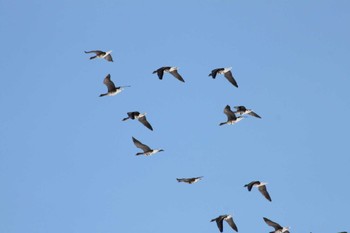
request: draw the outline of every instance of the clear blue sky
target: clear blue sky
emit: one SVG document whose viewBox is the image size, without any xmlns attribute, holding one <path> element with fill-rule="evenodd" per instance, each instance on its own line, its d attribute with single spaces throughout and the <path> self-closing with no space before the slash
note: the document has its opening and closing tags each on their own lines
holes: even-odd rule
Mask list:
<svg viewBox="0 0 350 233">
<path fill-rule="evenodd" d="M 218 228 L 209 220 L 221 214 L 232 214 L 240 232 L 268 232 L 273 230 L 262 221 L 265 217 L 292 228 L 291 232 L 329 233 L 350 230 L 349 146 L 350 84 L 349 56 L 350 52 L 350 2 L 345 0 L 275 1 L 201 0 L 157 1 L 68 1 L 37 1 L 0 0 L 1 67 L 0 118 L 0 233 L 126 233 L 189 232 L 218 233 Z M 245 105 L 254 109 L 263 119 L 248 118 L 232 126 L 217 126 L 227 118 L 222 111 L 226 105 Z M 99 98 L 106 90 L 102 80 L 109 72 L 116 85 L 132 85 L 116 96 Z M 236 89 L 221 76 L 214 80 L 207 76 L 213 68 L 230 67 L 240 87 Z M 177 66 L 186 82 L 182 83 L 167 74 L 161 82 L 152 72 L 160 66 Z M 256 189 L 250 193 L 242 186 L 253 180 L 267 181 L 272 203 L 266 201 Z M 128 111 L 147 112 L 148 119 L 154 128 L 153 132 L 134 121 L 121 122 Z M 132 143 L 131 136 L 152 147 L 166 150 L 151 157 L 135 157 L 138 150 Z M 113 50 L 114 63 L 98 60 L 90 60 L 84 50 Z M 176 178 L 204 176 L 204 180 L 192 185 L 177 183 Z M 233 231 L 224 224 L 224 233 Z"/>
</svg>

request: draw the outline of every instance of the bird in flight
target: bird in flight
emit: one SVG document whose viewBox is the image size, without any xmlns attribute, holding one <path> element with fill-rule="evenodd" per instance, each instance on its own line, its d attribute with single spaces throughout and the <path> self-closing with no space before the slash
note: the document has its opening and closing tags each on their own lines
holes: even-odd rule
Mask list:
<svg viewBox="0 0 350 233">
<path fill-rule="evenodd" d="M 227 105 L 224 109 L 224 113 L 227 117 L 227 121 L 225 122 L 223 122 L 219 124 L 221 126 L 227 124 L 234 124 L 242 120 L 244 118 L 241 116 L 236 117 L 235 113 L 232 111 L 229 105 Z"/>
<path fill-rule="evenodd" d="M 220 215 L 220 216 L 211 220 L 211 222 L 216 221 L 217 225 L 217 228 L 218 226 L 220 232 L 223 232 L 223 220 L 225 220 L 231 227 L 231 228 L 237 232 L 238 232 L 238 229 L 236 225 L 233 220 L 233 219 L 231 215 Z"/>
<path fill-rule="evenodd" d="M 264 217 L 263 220 L 264 218 L 264 220 L 267 224 L 275 229 L 276 230 L 270 233 L 289 233 L 289 227 L 283 227 L 277 223 L 270 220 Z"/>
<path fill-rule="evenodd" d="M 154 71 L 153 72 L 154 75 L 156 72 L 160 80 L 162 80 L 164 73 L 169 73 L 171 74 L 180 81 L 182 82 L 186 82 L 185 81 L 182 77 L 178 72 L 177 69 L 179 68 L 175 67 L 165 66 L 167 67 L 162 67 Z"/>
<path fill-rule="evenodd" d="M 201 177 L 186 178 L 176 178 L 178 182 L 182 182 L 190 184 L 196 183 L 197 182 L 203 178 L 203 176 L 199 176 Z"/>
<path fill-rule="evenodd" d="M 145 113 L 141 114 L 140 112 L 136 111 L 132 112 L 127 112 L 128 117 L 122 119 L 122 121 L 125 121 L 129 119 L 135 120 L 136 119 L 144 125 L 144 126 L 153 131 L 153 129 L 151 125 L 147 120 L 145 115 L 147 114 Z"/>
<path fill-rule="evenodd" d="M 129 86 L 120 86 L 116 87 L 114 83 L 111 80 L 111 76 L 109 73 L 104 79 L 103 83 L 107 86 L 108 92 L 100 95 L 99 97 L 108 96 L 112 96 L 116 95 L 122 91 L 123 91 L 124 87 L 131 87 Z"/>
<path fill-rule="evenodd" d="M 102 58 L 110 62 L 114 62 L 113 61 L 112 57 L 110 53 L 112 52 L 111 50 L 106 52 L 99 50 L 93 50 L 91 51 L 83 51 L 86 53 L 95 53 L 95 56 L 90 57 L 90 61 L 92 59 L 98 58 Z"/>
<path fill-rule="evenodd" d="M 272 201 L 270 196 L 266 188 L 266 184 L 268 183 L 264 183 L 259 181 L 253 181 L 248 184 L 244 185 L 244 187 L 247 187 L 248 191 L 251 191 L 253 187 L 258 187 L 258 188 L 260 192 L 265 198 L 271 202 Z"/>
<path fill-rule="evenodd" d="M 248 109 L 244 106 L 235 106 L 234 108 L 236 109 L 235 113 L 237 113 L 241 115 L 249 114 L 250 115 L 258 118 L 262 118 L 251 109 Z"/>
<path fill-rule="evenodd" d="M 219 68 L 212 70 L 210 74 L 209 75 L 210 77 L 211 75 L 214 80 L 216 78 L 217 74 L 224 74 L 224 77 L 233 85 L 238 88 L 238 85 L 236 81 L 233 76 L 231 71 L 232 67 L 228 67 L 230 68 Z"/>
<path fill-rule="evenodd" d="M 149 156 L 159 152 L 165 151 L 162 149 L 152 149 L 146 145 L 141 143 L 141 142 L 136 139 L 137 138 L 132 137 L 133 142 L 137 148 L 139 148 L 144 151 L 142 152 L 140 152 L 136 154 L 136 156 L 141 155 Z"/>
</svg>

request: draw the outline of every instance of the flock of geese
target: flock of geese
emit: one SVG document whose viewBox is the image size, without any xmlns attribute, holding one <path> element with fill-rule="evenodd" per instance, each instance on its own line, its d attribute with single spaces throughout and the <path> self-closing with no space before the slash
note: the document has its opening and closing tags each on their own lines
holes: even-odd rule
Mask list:
<svg viewBox="0 0 350 233">
<path fill-rule="evenodd" d="M 228 104 L 224 109 L 223 113 L 227 116 L 227 121 L 218 124 L 221 126 L 226 124 L 231 125 L 241 121 L 245 116 L 247 114 L 256 118 L 262 118 L 251 109 L 248 109 L 244 106 L 234 106 L 234 112 Z M 116 86 L 111 79 L 111 75 L 108 74 L 103 81 L 107 88 L 107 92 L 99 95 L 100 97 L 107 96 L 113 96 L 118 94 L 126 88 L 131 86 Z M 220 232 L 223 232 L 223 220 L 235 231 L 238 232 L 238 228 L 233 219 L 232 215 L 224 214 L 212 219 L 211 222 L 216 222 L 218 228 Z M 153 71 L 153 74 L 157 74 L 158 78 L 162 80 L 165 73 L 169 73 L 181 82 L 186 82 L 178 72 L 178 67 L 165 66 Z M 153 132 L 153 128 L 146 118 L 146 113 L 141 113 L 137 111 L 133 112 L 127 112 L 127 117 L 123 118 L 122 121 L 131 120 L 137 120 L 147 128 Z M 231 67 L 227 68 L 221 68 L 213 69 L 209 75 L 214 79 L 215 79 L 217 75 L 223 74 L 226 79 L 234 86 L 238 89 L 238 85 L 231 72 Z M 148 146 L 144 144 L 134 137 L 131 138 L 136 147 L 143 151 L 136 153 L 136 156 L 142 155 L 149 156 L 165 150 L 162 149 L 152 149 Z M 255 186 L 266 199 L 271 202 L 272 200 L 267 190 L 266 185 L 267 183 L 259 181 L 253 181 L 243 186 L 250 192 Z M 265 217 L 262 217 L 266 224 L 275 230 L 269 233 L 289 233 L 289 227 L 283 227 L 279 224 Z M 92 53 L 96 54 L 89 59 L 101 58 L 113 63 L 113 59 L 111 55 L 111 51 L 91 50 L 93 51 L 85 51 L 86 54 Z M 189 184 L 193 184 L 201 180 L 203 176 L 198 177 L 188 178 L 175 178 L 179 182 L 183 182 Z M 346 233 L 345 231 L 340 233 Z"/>
</svg>

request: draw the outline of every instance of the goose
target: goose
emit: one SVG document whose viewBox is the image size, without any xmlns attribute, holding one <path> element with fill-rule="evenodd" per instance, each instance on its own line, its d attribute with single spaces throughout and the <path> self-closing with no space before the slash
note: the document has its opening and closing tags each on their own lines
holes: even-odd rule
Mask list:
<svg viewBox="0 0 350 233">
<path fill-rule="evenodd" d="M 233 220 L 233 219 L 231 215 L 220 215 L 220 216 L 211 220 L 211 222 L 216 221 L 217 225 L 217 228 L 218 226 L 220 232 L 223 232 L 223 220 L 225 220 L 231 227 L 231 228 L 237 232 L 238 232 L 238 229 L 236 225 Z"/>
<path fill-rule="evenodd" d="M 201 177 L 187 178 L 177 178 L 175 179 L 179 182 L 182 182 L 190 184 L 196 183 L 197 182 L 203 178 L 203 176 L 199 176 Z"/>
<path fill-rule="evenodd" d="M 264 220 L 267 224 L 268 225 L 274 228 L 276 230 L 272 232 L 269 233 L 289 233 L 289 231 L 290 227 L 283 227 L 277 223 L 270 220 L 264 217 L 263 218 Z"/>
<path fill-rule="evenodd" d="M 236 109 L 235 113 L 237 113 L 241 115 L 243 115 L 248 114 L 257 118 L 262 118 L 251 109 L 248 109 L 244 106 L 235 106 L 234 108 Z"/>
<path fill-rule="evenodd" d="M 153 131 L 153 129 L 149 122 L 147 120 L 145 115 L 147 114 L 145 113 L 141 114 L 140 112 L 136 111 L 132 112 L 127 112 L 128 117 L 122 119 L 122 121 L 127 121 L 125 120 L 132 119 L 132 120 L 136 119 L 144 125 L 144 126 Z"/>
<path fill-rule="evenodd" d="M 132 137 L 133 142 L 137 148 L 139 148 L 143 150 L 143 152 L 140 152 L 136 154 L 136 156 L 141 155 L 149 156 L 159 152 L 165 151 L 162 149 L 152 149 L 146 145 L 141 143 L 141 142 L 136 139 L 137 138 Z"/>
<path fill-rule="evenodd" d="M 265 198 L 271 202 L 272 201 L 270 196 L 266 188 L 266 184 L 268 183 L 264 183 L 259 181 L 253 181 L 248 184 L 244 185 L 244 187 L 247 187 L 248 191 L 251 191 L 253 187 L 258 187 L 258 188 L 260 192 Z"/>
<path fill-rule="evenodd" d="M 177 69 L 179 68 L 175 67 L 165 66 L 167 67 L 162 67 L 154 71 L 153 72 L 154 75 L 156 72 L 160 80 L 162 80 L 164 73 L 164 72 L 172 74 L 172 75 L 180 81 L 182 82 L 186 82 L 185 81 L 182 77 L 177 71 Z"/>
<path fill-rule="evenodd" d="M 217 74 L 224 74 L 225 78 L 233 85 L 238 88 L 238 85 L 236 81 L 233 76 L 231 71 L 232 67 L 228 67 L 230 68 L 219 68 L 212 70 L 210 74 L 209 75 L 210 77 L 211 75 L 214 80 L 216 78 Z"/>
<path fill-rule="evenodd" d="M 224 115 L 225 113 L 227 117 L 227 121 L 225 122 L 220 123 L 219 125 L 221 126 L 227 124 L 234 124 L 242 120 L 244 118 L 241 116 L 236 117 L 235 113 L 232 111 L 229 105 L 225 105 L 227 106 L 224 109 Z"/>
<path fill-rule="evenodd" d="M 131 87 L 129 86 L 120 86 L 116 87 L 114 83 L 111 80 L 111 76 L 109 73 L 104 79 L 103 83 L 107 86 L 108 92 L 100 95 L 99 97 L 108 96 L 112 96 L 116 95 L 122 91 L 123 91 L 124 87 Z"/>
<path fill-rule="evenodd" d="M 92 59 L 99 58 L 103 58 L 108 61 L 110 62 L 114 62 L 113 61 L 112 57 L 110 53 L 113 51 L 111 50 L 106 52 L 99 50 L 94 50 L 90 51 L 83 51 L 86 53 L 95 53 L 95 56 L 90 57 L 90 61 Z"/>
</svg>

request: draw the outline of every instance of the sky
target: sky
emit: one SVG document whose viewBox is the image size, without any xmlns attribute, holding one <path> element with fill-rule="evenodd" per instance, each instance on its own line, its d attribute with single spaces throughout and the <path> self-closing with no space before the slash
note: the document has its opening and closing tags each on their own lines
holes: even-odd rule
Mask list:
<svg viewBox="0 0 350 233">
<path fill-rule="evenodd" d="M 189 232 L 215 233 L 219 231 L 211 219 L 223 214 L 231 214 L 240 232 L 269 232 L 273 229 L 265 224 L 263 216 L 290 228 L 292 232 L 324 233 L 349 231 L 350 188 L 348 182 L 350 175 L 349 123 L 350 107 L 349 77 L 350 29 L 349 0 L 317 0 L 304 1 L 271 0 L 261 1 L 213 0 L 144 1 L 140 0 L 92 1 L 0 0 L 1 67 L 0 118 L 0 233 L 112 233 L 121 232 L 166 233 Z M 254 110 L 262 119 L 248 117 L 234 125 L 219 126 L 226 118 L 222 111 L 226 105 L 234 106 L 243 105 Z M 116 96 L 99 98 L 99 94 L 107 92 L 102 80 L 108 73 L 117 86 L 131 85 Z M 240 88 L 235 88 L 221 75 L 214 79 L 208 76 L 211 69 L 229 66 Z M 129 111 L 145 112 L 155 131 L 149 130 L 136 121 L 121 121 Z M 149 157 L 135 155 L 139 150 L 132 142 L 132 136 L 153 148 L 161 148 L 165 151 Z M 167 73 L 161 81 L 152 72 L 162 66 L 176 66 L 186 83 L 180 82 Z M 269 202 L 254 188 L 250 193 L 243 186 L 253 180 L 265 181 L 273 202 Z M 90 54 L 84 54 L 88 50 L 112 50 L 113 63 L 101 59 L 89 60 Z M 204 176 L 200 182 L 190 185 L 176 182 L 176 178 L 192 177 Z M 225 223 L 223 232 L 234 232 Z"/>
</svg>

